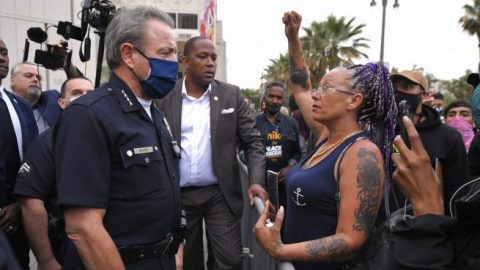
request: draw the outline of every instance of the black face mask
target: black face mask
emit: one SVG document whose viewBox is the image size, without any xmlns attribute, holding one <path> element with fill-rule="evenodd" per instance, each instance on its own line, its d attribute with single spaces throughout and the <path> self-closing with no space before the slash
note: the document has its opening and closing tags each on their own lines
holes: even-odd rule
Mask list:
<svg viewBox="0 0 480 270">
<path fill-rule="evenodd" d="M 399 107 L 399 103 L 403 100 L 405 100 L 407 103 L 408 109 L 409 111 L 412 115 L 416 113 L 416 111 L 417 107 L 421 100 L 421 94 L 415 95 L 405 93 L 400 91 L 396 91 L 395 96 L 395 102 L 396 100 L 397 107 Z"/>
<path fill-rule="evenodd" d="M 280 111 L 281 105 L 275 105 L 271 104 L 273 105 L 266 104 L 266 109 L 268 113 L 272 114 L 276 114 Z"/>
</svg>

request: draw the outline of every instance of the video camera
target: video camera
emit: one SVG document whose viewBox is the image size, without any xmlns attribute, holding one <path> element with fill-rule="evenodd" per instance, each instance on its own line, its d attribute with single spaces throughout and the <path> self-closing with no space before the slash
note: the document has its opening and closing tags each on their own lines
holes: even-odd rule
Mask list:
<svg viewBox="0 0 480 270">
<path fill-rule="evenodd" d="M 63 42 L 59 45 L 46 44 L 47 48 L 44 50 L 38 49 L 35 51 L 34 62 L 43 66 L 48 69 L 56 70 L 65 66 L 70 66 L 72 51 L 68 49 L 68 42 Z M 29 39 L 33 41 L 41 44 L 47 40 L 47 34 L 44 30 L 39 27 L 35 27 L 27 29 L 27 35 Z M 30 44 L 27 38 L 25 44 L 23 60 L 25 63 L 28 59 L 29 49 Z"/>
<path fill-rule="evenodd" d="M 56 32 L 67 40 L 74 39 L 82 42 L 85 50 L 80 49 L 79 54 L 82 62 L 90 61 L 90 49 L 91 43 L 89 35 L 87 35 L 89 25 L 98 30 L 94 32 L 102 36 L 103 35 L 113 15 L 116 7 L 108 0 L 85 0 L 82 5 L 81 18 L 81 27 L 78 27 L 67 21 L 59 21 Z M 56 70 L 65 67 L 70 66 L 72 51 L 68 49 L 68 42 L 66 41 L 58 45 L 46 44 L 46 50 L 38 49 L 35 52 L 34 62 L 43 66 L 48 69 Z M 39 27 L 29 28 L 27 32 L 28 38 L 25 42 L 23 62 L 27 61 L 29 52 L 29 39 L 40 44 L 44 43 L 47 39 L 47 33 Z M 99 47 L 99 52 L 101 49 L 103 54 L 103 43 Z"/>
<path fill-rule="evenodd" d="M 86 24 L 90 24 L 91 26 L 99 31 L 104 32 L 113 16 L 116 8 L 110 1 L 106 0 L 85 0 L 82 7 L 82 29 Z"/>
</svg>

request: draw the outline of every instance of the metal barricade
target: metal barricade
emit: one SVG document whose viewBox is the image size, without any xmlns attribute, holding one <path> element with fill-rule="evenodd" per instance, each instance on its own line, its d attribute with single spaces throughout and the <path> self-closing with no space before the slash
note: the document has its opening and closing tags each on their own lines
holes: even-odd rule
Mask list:
<svg viewBox="0 0 480 270">
<path fill-rule="evenodd" d="M 252 230 L 264 208 L 263 202 L 257 197 L 254 198 L 254 204 L 256 211 L 249 205 L 246 193 L 249 184 L 248 177 L 248 173 L 246 165 L 238 157 L 239 168 L 242 185 L 244 203 L 242 219 L 241 220 L 243 249 L 245 257 L 243 266 L 243 270 L 294 270 L 293 265 L 289 262 L 279 262 L 268 255 L 256 241 L 254 236 Z"/>
</svg>

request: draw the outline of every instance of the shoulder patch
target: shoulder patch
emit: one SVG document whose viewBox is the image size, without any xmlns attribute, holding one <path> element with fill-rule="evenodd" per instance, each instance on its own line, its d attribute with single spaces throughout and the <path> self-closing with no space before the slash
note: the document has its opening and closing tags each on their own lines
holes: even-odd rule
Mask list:
<svg viewBox="0 0 480 270">
<path fill-rule="evenodd" d="M 23 177 L 28 175 L 29 173 L 30 175 L 31 167 L 26 160 L 25 162 L 23 162 L 19 170 L 18 175 L 19 177 Z"/>
</svg>

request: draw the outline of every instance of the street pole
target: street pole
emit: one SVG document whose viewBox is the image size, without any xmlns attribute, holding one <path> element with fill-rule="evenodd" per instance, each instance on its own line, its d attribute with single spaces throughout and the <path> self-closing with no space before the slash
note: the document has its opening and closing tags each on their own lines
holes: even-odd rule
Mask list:
<svg viewBox="0 0 480 270">
<path fill-rule="evenodd" d="M 380 57 L 380 61 L 378 61 L 382 64 L 384 64 L 384 47 L 385 35 L 386 15 L 386 9 L 388 2 L 388 0 L 382 0 L 382 21 L 381 40 Z M 395 0 L 393 7 L 395 9 L 399 7 L 399 5 L 398 0 Z M 376 1 L 374 0 L 372 0 L 370 4 L 371 8 L 372 7 L 376 6 Z"/>
<path fill-rule="evenodd" d="M 382 24 L 381 39 L 380 58 L 380 62 L 383 66 L 384 62 L 384 47 L 385 31 L 386 13 L 386 8 L 388 1 L 389 0 L 382 0 L 382 6 L 383 10 L 382 17 Z"/>
</svg>

